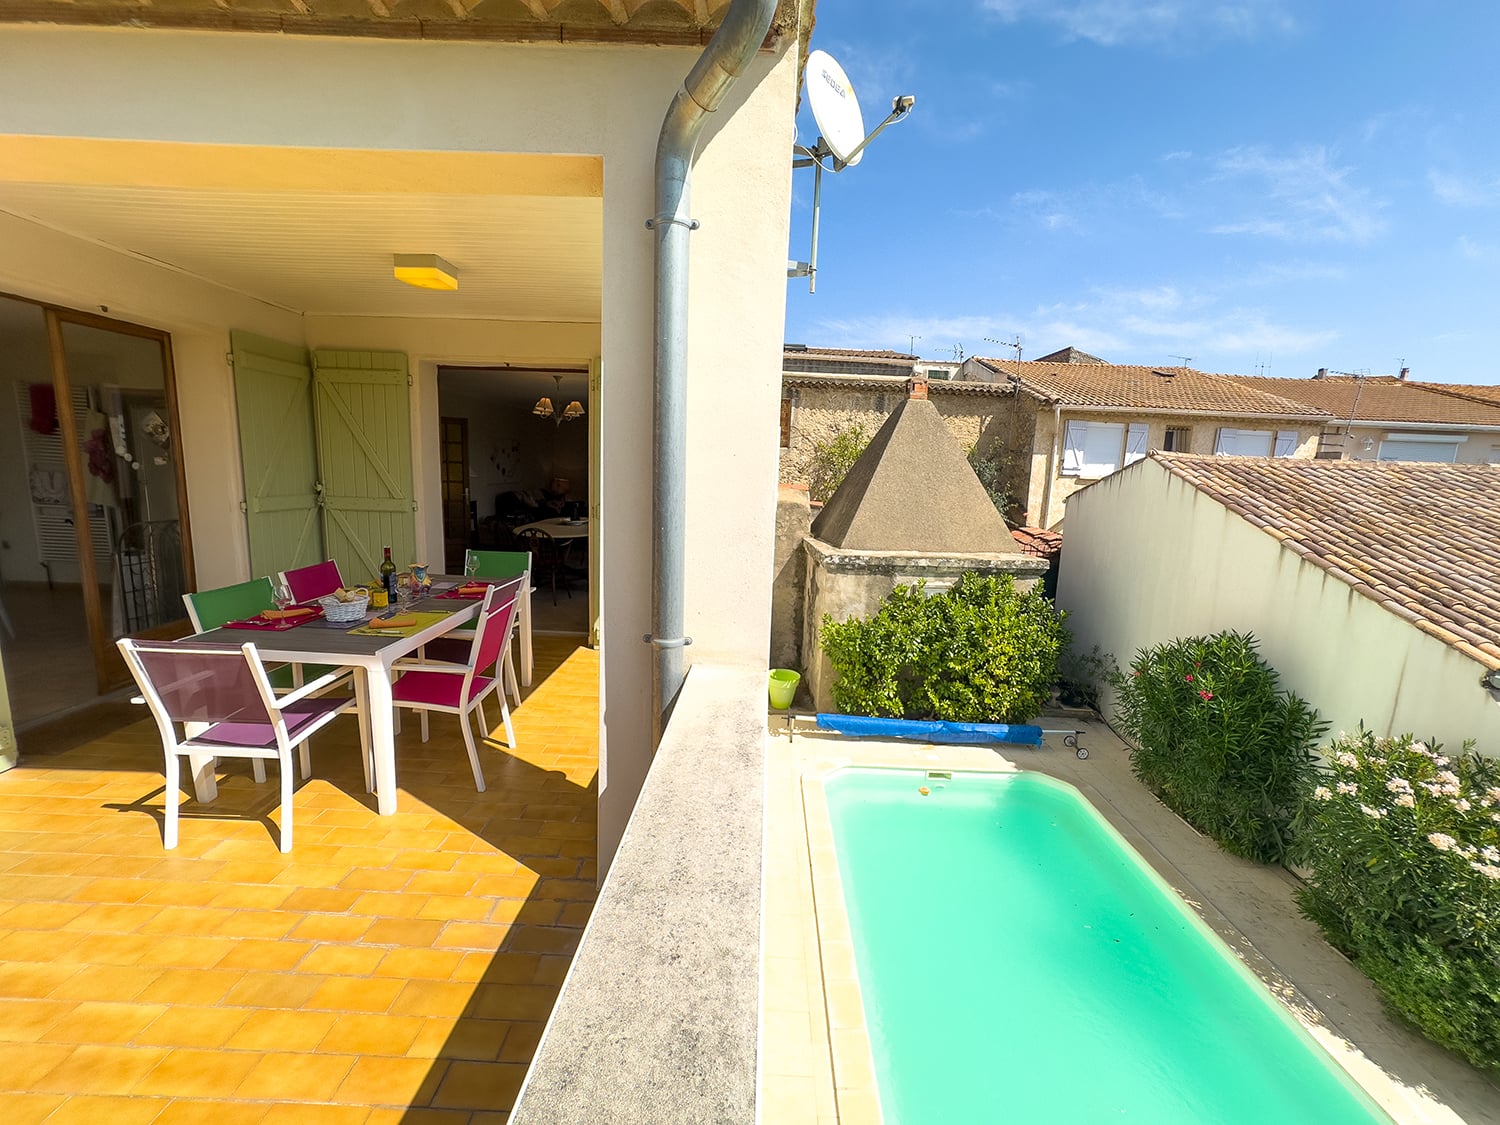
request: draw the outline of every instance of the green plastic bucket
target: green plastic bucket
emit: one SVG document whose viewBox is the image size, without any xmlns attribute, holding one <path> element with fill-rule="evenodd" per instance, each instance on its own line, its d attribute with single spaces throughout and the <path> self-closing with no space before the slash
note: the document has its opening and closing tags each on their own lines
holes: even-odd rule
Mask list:
<svg viewBox="0 0 1500 1125">
<path fill-rule="evenodd" d="M 770 704 L 774 709 L 783 710 L 791 707 L 800 679 L 800 673 L 787 669 L 772 669 L 769 673 L 769 694 Z"/>
</svg>

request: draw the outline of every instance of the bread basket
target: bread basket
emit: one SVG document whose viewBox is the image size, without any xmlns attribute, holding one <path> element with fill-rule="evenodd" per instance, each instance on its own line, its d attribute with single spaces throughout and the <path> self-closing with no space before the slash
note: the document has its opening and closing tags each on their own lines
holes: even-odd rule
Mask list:
<svg viewBox="0 0 1500 1125">
<path fill-rule="evenodd" d="M 319 603 L 322 607 L 327 620 L 334 623 L 355 623 L 363 620 L 369 607 L 369 594 L 363 593 L 352 600 L 344 601 L 332 595 L 319 599 Z"/>
</svg>

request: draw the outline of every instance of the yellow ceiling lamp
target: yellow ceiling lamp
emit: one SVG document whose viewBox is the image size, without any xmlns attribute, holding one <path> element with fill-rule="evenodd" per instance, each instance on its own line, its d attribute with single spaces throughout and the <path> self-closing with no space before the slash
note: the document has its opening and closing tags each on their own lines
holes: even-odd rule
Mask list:
<svg viewBox="0 0 1500 1125">
<path fill-rule="evenodd" d="M 394 277 L 409 285 L 424 289 L 444 291 L 455 291 L 459 288 L 458 271 L 453 265 L 435 254 L 396 254 L 394 258 Z"/>
</svg>

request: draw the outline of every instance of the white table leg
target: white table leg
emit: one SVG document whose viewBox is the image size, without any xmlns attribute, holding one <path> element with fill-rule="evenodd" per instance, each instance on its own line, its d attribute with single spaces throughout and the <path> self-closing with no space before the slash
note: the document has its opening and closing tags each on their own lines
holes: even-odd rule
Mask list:
<svg viewBox="0 0 1500 1125">
<path fill-rule="evenodd" d="M 394 731 L 392 719 L 392 692 L 389 672 L 382 668 L 370 668 L 366 671 L 366 692 L 369 714 L 371 752 L 374 760 L 375 787 L 379 815 L 393 815 L 397 809 L 394 752 Z"/>
<path fill-rule="evenodd" d="M 215 767 L 216 760 L 213 754 L 189 754 L 188 759 L 192 775 L 195 795 L 200 803 L 211 803 L 217 796 L 216 772 Z M 178 799 L 176 795 L 169 795 L 174 800 Z"/>
<path fill-rule="evenodd" d="M 534 664 L 532 636 L 532 604 L 529 571 L 520 592 L 519 607 L 521 658 L 521 668 L 520 672 L 521 684 L 528 687 L 532 685 Z"/>
</svg>

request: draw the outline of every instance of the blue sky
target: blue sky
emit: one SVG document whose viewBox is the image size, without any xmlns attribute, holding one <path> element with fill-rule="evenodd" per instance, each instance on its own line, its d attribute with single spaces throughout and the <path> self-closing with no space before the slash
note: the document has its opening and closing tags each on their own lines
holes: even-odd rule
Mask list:
<svg viewBox="0 0 1500 1125">
<path fill-rule="evenodd" d="M 1201 370 L 1299 377 L 1318 369 L 1390 375 L 1404 360 L 1417 380 L 1500 384 L 1500 84 L 1494 77 L 1500 6 L 1492 3 L 1326 2 L 1299 0 L 818 0 L 812 45 L 832 53 L 847 70 L 872 129 L 898 93 L 917 96 L 915 113 L 874 142 L 860 165 L 824 179 L 818 293 L 808 295 L 806 280 L 789 280 L 786 339 L 814 345 L 906 349 L 912 334 L 923 357 L 1015 354 L 984 339 L 1023 340 L 1023 359 L 1072 345 L 1116 363 L 1168 364 L 1185 355 Z M 807 258 L 813 175 L 795 171 L 791 258 Z M 797 136 L 810 146 L 818 134 L 804 100 Z"/>
</svg>

